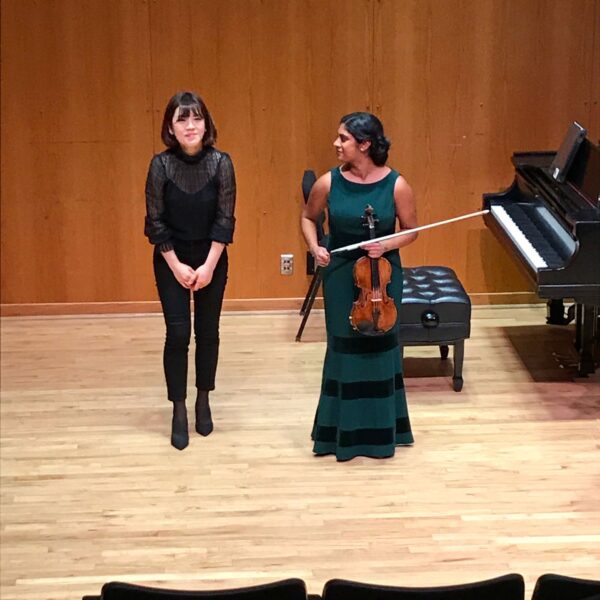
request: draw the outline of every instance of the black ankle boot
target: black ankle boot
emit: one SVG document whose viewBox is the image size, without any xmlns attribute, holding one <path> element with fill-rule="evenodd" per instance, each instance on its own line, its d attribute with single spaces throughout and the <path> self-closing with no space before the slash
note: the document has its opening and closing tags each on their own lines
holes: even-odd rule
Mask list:
<svg viewBox="0 0 600 600">
<path fill-rule="evenodd" d="M 176 449 L 181 450 L 185 449 L 189 443 L 189 439 L 187 413 L 184 400 L 178 402 L 173 402 L 173 415 L 172 420 L 171 443 Z"/>
<path fill-rule="evenodd" d="M 214 430 L 208 396 L 208 391 L 202 390 L 198 390 L 198 393 L 195 406 L 196 420 L 195 428 L 197 433 L 203 436 L 207 436 Z"/>
</svg>

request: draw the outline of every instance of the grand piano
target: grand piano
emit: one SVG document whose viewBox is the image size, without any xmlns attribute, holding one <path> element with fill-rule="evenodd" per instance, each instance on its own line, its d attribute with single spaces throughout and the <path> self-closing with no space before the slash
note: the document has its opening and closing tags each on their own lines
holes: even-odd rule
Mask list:
<svg viewBox="0 0 600 600">
<path fill-rule="evenodd" d="M 485 223 L 522 267 L 533 283 L 538 296 L 548 300 L 548 324 L 566 324 L 575 319 L 575 346 L 579 356 L 578 372 L 581 377 L 594 372 L 600 361 L 600 147 L 589 140 L 585 129 L 576 122 L 569 127 L 566 137 L 557 152 L 518 152 L 513 154 L 512 161 L 515 168 L 515 178 L 508 190 L 495 194 L 483 194 L 483 208 L 490 211 L 484 217 Z M 565 312 L 564 300 L 573 301 Z"/>
</svg>

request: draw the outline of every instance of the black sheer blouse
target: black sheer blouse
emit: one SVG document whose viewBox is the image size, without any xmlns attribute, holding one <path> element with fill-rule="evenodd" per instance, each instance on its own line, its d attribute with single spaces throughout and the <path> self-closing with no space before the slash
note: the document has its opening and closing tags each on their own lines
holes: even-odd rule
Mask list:
<svg viewBox="0 0 600 600">
<path fill-rule="evenodd" d="M 229 155 L 214 148 L 208 146 L 193 156 L 185 154 L 181 149 L 165 151 L 152 157 L 146 183 L 146 202 L 145 235 L 162 253 L 172 249 L 174 241 L 204 240 L 208 239 L 227 244 L 232 242 L 235 223 L 234 213 L 236 194 L 236 185 L 233 165 Z"/>
</svg>

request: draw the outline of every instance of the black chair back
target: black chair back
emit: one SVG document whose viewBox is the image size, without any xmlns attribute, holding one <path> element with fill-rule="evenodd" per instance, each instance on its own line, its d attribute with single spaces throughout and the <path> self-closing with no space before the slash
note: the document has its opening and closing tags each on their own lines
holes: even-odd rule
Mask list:
<svg viewBox="0 0 600 600">
<path fill-rule="evenodd" d="M 303 580 L 293 578 L 262 585 L 241 588 L 210 591 L 186 591 L 148 587 L 119 582 L 110 582 L 103 586 L 101 596 L 102 600 L 307 600 L 306 586 Z"/>
<path fill-rule="evenodd" d="M 532 596 L 532 600 L 600 600 L 600 581 L 577 578 L 550 573 L 539 576 Z"/>
<path fill-rule="evenodd" d="M 303 174 L 301 185 L 305 204 L 308 201 L 309 195 L 312 188 L 317 179 L 314 170 L 305 170 Z"/>
<path fill-rule="evenodd" d="M 301 341 L 302 334 L 310 313 L 321 283 L 322 277 L 321 268 L 317 266 L 311 253 L 307 250 L 306 255 L 306 275 L 313 275 L 299 313 L 303 318 L 299 327 L 296 337 L 297 342 Z M 303 174 L 301 185 L 305 204 L 308 201 L 311 190 L 317 179 L 313 170 L 305 170 Z M 325 215 L 323 212 L 316 221 L 316 225 L 317 241 L 320 246 L 328 248 L 329 242 L 329 236 L 324 232 Z"/>
<path fill-rule="evenodd" d="M 437 587 L 402 587 L 375 585 L 344 580 L 330 580 L 325 584 L 322 596 L 324 600 L 524 600 L 525 587 L 523 577 L 518 574 L 509 574 L 496 578 L 467 584 Z"/>
<path fill-rule="evenodd" d="M 301 185 L 304 201 L 305 204 L 308 200 L 311 190 L 317 179 L 314 170 L 305 170 L 303 174 Z M 323 213 L 316 224 L 317 232 L 317 238 L 321 246 L 322 245 L 326 245 L 321 243 L 325 235 L 323 226 L 325 220 L 325 216 Z"/>
</svg>

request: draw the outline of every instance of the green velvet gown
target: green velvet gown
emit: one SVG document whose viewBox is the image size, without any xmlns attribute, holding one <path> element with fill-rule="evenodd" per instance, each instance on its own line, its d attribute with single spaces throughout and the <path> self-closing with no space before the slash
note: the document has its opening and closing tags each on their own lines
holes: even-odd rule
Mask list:
<svg viewBox="0 0 600 600">
<path fill-rule="evenodd" d="M 343 461 L 359 456 L 383 458 L 393 456 L 396 445 L 413 443 L 405 395 L 400 351 L 398 346 L 397 325 L 389 332 L 381 336 L 365 336 L 355 331 L 349 321 L 352 305 L 358 294 L 353 277 L 354 262 L 366 252 L 359 250 L 332 255 L 330 265 L 323 270 L 323 276 L 327 345 L 320 396 L 312 434 L 315 455 L 334 454 L 338 460 Z M 368 239 L 369 235 L 361 220 L 367 205 L 371 205 L 379 221 L 376 225 L 376 236 L 394 233 L 396 220 L 394 185 L 399 174 L 393 170 L 382 180 L 369 184 L 361 184 L 348 181 L 337 168 L 331 171 L 332 182 L 328 202 L 330 243 L 328 248 L 333 249 Z M 401 306 L 403 278 L 399 252 L 392 251 L 384 255 L 392 265 L 392 278 L 386 290 L 393 299 L 399 312 Z"/>
</svg>

